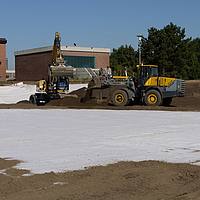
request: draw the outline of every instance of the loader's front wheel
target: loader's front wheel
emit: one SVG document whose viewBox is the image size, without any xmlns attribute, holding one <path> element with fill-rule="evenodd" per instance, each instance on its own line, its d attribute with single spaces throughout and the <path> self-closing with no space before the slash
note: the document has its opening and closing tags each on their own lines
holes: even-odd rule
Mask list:
<svg viewBox="0 0 200 200">
<path fill-rule="evenodd" d="M 122 90 L 118 90 L 116 91 L 115 91 L 112 97 L 112 101 L 115 106 L 123 106 L 127 105 L 128 101 L 128 97 L 126 92 Z"/>
<path fill-rule="evenodd" d="M 147 106 L 158 106 L 162 104 L 162 101 L 160 93 L 156 90 L 150 90 L 145 94 L 144 101 Z"/>
</svg>

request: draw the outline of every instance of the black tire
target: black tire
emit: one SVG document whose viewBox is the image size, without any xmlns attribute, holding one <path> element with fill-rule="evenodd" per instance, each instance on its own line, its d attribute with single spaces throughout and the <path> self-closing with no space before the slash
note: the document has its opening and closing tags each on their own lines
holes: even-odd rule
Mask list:
<svg viewBox="0 0 200 200">
<path fill-rule="evenodd" d="M 37 107 L 38 106 L 42 105 L 41 104 L 39 100 L 36 100 Z"/>
<path fill-rule="evenodd" d="M 51 101 L 51 96 L 47 94 L 45 97 L 45 104 Z"/>
<path fill-rule="evenodd" d="M 117 92 L 116 90 L 112 96 L 112 101 L 115 106 L 123 106 L 127 105 L 128 101 L 128 97 L 126 92 L 122 90 L 117 90 Z"/>
<path fill-rule="evenodd" d="M 169 106 L 170 105 L 172 101 L 172 97 L 168 97 L 170 98 L 164 98 L 163 100 L 163 104 L 161 105 L 165 106 Z"/>
<path fill-rule="evenodd" d="M 36 96 L 35 95 L 31 95 L 29 98 L 30 105 L 31 104 L 36 104 L 37 103 L 36 100 Z"/>
<path fill-rule="evenodd" d="M 128 99 L 127 103 L 126 104 L 126 105 L 130 105 L 131 101 L 131 99 Z"/>
<path fill-rule="evenodd" d="M 147 106 L 158 106 L 162 104 L 161 94 L 156 90 L 150 90 L 145 94 L 144 101 Z"/>
</svg>

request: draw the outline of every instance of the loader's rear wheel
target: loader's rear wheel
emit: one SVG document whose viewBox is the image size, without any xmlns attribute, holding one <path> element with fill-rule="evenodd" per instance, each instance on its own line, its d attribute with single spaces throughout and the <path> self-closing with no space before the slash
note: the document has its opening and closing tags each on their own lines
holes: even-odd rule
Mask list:
<svg viewBox="0 0 200 200">
<path fill-rule="evenodd" d="M 29 98 L 30 105 L 31 104 L 36 104 L 37 103 L 36 98 L 36 96 L 35 95 L 31 95 Z"/>
<path fill-rule="evenodd" d="M 160 93 L 156 90 L 149 90 L 145 95 L 144 101 L 147 106 L 158 106 L 162 104 L 162 101 Z"/>
<path fill-rule="evenodd" d="M 115 91 L 112 97 L 112 101 L 114 105 L 119 106 L 123 106 L 127 105 L 128 101 L 128 97 L 126 92 L 122 90 L 119 90 Z"/>
</svg>

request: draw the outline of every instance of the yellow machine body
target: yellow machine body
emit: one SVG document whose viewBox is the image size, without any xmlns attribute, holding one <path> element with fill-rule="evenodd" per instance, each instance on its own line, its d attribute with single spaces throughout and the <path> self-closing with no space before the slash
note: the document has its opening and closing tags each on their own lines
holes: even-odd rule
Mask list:
<svg viewBox="0 0 200 200">
<path fill-rule="evenodd" d="M 44 80 L 40 80 L 37 84 L 37 89 L 35 89 L 39 92 L 46 92 L 47 86 L 47 82 Z"/>
<path fill-rule="evenodd" d="M 96 98 L 98 103 L 106 101 L 112 102 L 115 106 L 124 106 L 129 105 L 131 101 L 140 102 L 144 102 L 148 106 L 157 106 L 161 105 L 165 106 L 169 106 L 172 101 L 172 97 L 182 97 L 186 95 L 185 88 L 185 81 L 180 79 L 171 78 L 158 76 L 158 65 L 137 65 L 137 77 L 118 76 L 108 77 L 94 77 L 88 85 L 88 89 L 85 98 L 83 98 L 83 102 L 87 100 L 88 97 L 92 99 Z"/>
<path fill-rule="evenodd" d="M 62 96 L 67 92 L 69 92 L 69 77 L 73 77 L 73 73 L 74 69 L 72 66 L 65 66 L 65 61 L 62 56 L 60 43 L 61 41 L 60 34 L 56 31 L 55 36 L 53 48 L 52 58 L 48 68 L 48 80 L 41 80 L 37 83 L 36 92 L 36 93 L 30 96 L 29 100 L 31 104 L 35 104 L 40 105 L 41 102 L 43 104 L 49 102 L 51 99 L 60 98 L 62 94 Z"/>
<path fill-rule="evenodd" d="M 41 80 L 39 81 L 37 91 L 40 92 L 45 92 L 49 94 L 64 93 L 69 91 L 68 81 L 68 77 L 72 77 L 73 75 L 73 70 L 74 68 L 70 66 L 65 66 L 65 61 L 62 56 L 60 42 L 61 42 L 60 35 L 58 32 L 56 32 L 54 41 L 52 57 L 50 65 L 48 71 L 48 81 L 44 80 Z"/>
<path fill-rule="evenodd" d="M 148 86 L 161 86 L 161 87 L 165 86 L 169 86 L 172 82 L 176 80 L 175 78 L 161 77 L 158 76 L 158 66 L 156 65 L 137 65 L 138 73 L 138 85 L 141 86 L 141 85 Z"/>
<path fill-rule="evenodd" d="M 146 81 L 145 86 L 167 86 L 171 84 L 171 83 L 177 79 L 174 78 L 160 77 L 152 77 L 150 78 Z"/>
</svg>

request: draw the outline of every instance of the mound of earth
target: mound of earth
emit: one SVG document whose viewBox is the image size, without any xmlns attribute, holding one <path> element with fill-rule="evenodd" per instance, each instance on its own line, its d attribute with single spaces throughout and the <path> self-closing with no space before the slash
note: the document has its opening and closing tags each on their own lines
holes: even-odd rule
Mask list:
<svg viewBox="0 0 200 200">
<path fill-rule="evenodd" d="M 87 93 L 87 88 L 83 87 L 83 88 L 77 90 L 70 93 L 65 97 L 61 99 L 53 100 L 48 103 L 45 105 L 43 105 L 47 107 L 52 106 L 57 106 L 66 107 L 73 108 L 71 107 L 78 108 L 84 108 L 88 106 L 91 107 L 99 105 L 100 106 L 109 106 L 106 104 L 108 104 L 107 102 L 103 103 L 101 103 L 101 105 L 98 104 L 97 99 L 91 99 L 87 98 L 87 100 L 83 102 L 83 97 L 84 99 Z"/>
<path fill-rule="evenodd" d="M 82 88 L 77 90 L 70 93 L 69 96 L 67 96 L 61 99 L 53 100 L 46 104 L 45 106 L 80 106 L 81 102 L 81 98 L 83 98 L 85 96 L 86 92 L 86 88 L 84 87 Z"/>
</svg>

